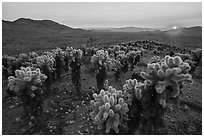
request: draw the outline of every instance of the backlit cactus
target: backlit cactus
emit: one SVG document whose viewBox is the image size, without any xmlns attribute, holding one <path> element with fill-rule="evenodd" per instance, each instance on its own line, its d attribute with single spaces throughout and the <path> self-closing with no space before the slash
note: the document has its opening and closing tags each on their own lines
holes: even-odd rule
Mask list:
<svg viewBox="0 0 204 137">
<path fill-rule="evenodd" d="M 137 81 L 137 79 L 131 80 L 133 79 L 128 79 L 130 80 L 126 80 L 126 84 L 123 85 L 123 88 L 125 96 L 128 98 L 128 103 L 129 101 L 130 105 L 133 97 L 134 95 L 139 101 L 142 97 L 142 89 L 144 89 L 146 85 L 146 83 L 142 83 Z"/>
<path fill-rule="evenodd" d="M 112 60 L 109 56 L 108 51 L 103 50 L 99 50 L 96 52 L 97 53 L 93 55 L 91 59 L 91 62 L 96 65 L 98 64 L 107 68 L 108 67 L 110 67 L 112 63 Z"/>
<path fill-rule="evenodd" d="M 53 69 L 55 61 L 56 60 L 52 57 L 54 56 L 45 55 L 41 55 L 43 56 L 38 56 L 36 62 L 37 60 L 37 65 L 42 68 L 43 66 L 47 66 L 50 72 L 53 71 L 54 67 Z"/>
<path fill-rule="evenodd" d="M 21 95 L 24 90 L 27 90 L 27 94 L 28 94 L 32 97 L 36 95 L 32 92 L 38 88 L 36 86 L 46 80 L 47 76 L 41 73 L 40 69 L 38 68 L 34 70 L 30 70 L 32 69 L 29 67 L 26 68 L 22 67 L 21 70 L 16 70 L 15 72 L 15 76 L 17 77 L 12 76 L 8 77 L 8 85 L 9 89 L 14 91 L 19 95 Z"/>
<path fill-rule="evenodd" d="M 75 49 L 72 47 L 67 47 L 65 51 L 65 55 L 71 57 L 73 59 L 76 57 L 78 57 L 80 60 L 83 54 L 83 51 L 80 49 Z"/>
<path fill-rule="evenodd" d="M 73 56 L 71 57 L 79 57 L 77 58 L 81 59 L 83 53 L 81 49 L 77 49 L 79 50 L 75 49 L 73 50 L 71 55 Z"/>
<path fill-rule="evenodd" d="M 188 63 L 182 61 L 182 59 L 178 56 L 173 57 L 167 56 L 165 56 L 165 59 L 161 62 L 156 63 L 148 64 L 148 69 L 150 69 L 150 73 L 141 72 L 141 76 L 143 76 L 146 80 L 150 80 L 153 86 L 154 84 L 156 89 L 156 90 L 159 95 L 160 93 L 162 97 L 164 97 L 163 94 L 163 93 L 167 94 L 170 98 L 174 98 L 178 96 L 180 94 L 180 90 L 179 83 L 180 82 L 191 80 L 191 75 L 187 73 L 190 69 L 190 67 Z M 164 101 L 162 101 L 161 100 L 164 100 L 163 98 L 160 98 L 163 105 Z"/>
<path fill-rule="evenodd" d="M 122 121 L 127 117 L 127 114 L 125 114 L 129 111 L 128 106 L 128 105 L 124 100 L 122 91 L 116 89 L 110 86 L 109 87 L 107 91 L 103 90 L 100 91 L 100 94 L 97 95 L 96 93 L 93 94 L 94 100 L 91 101 L 91 105 L 94 107 L 94 111 L 90 114 L 93 119 L 98 125 L 98 129 L 102 129 L 105 128 L 105 132 L 108 133 L 109 133 L 112 128 L 117 134 L 119 131 L 118 125 L 122 125 Z M 105 125 L 105 127 L 102 126 Z"/>
<path fill-rule="evenodd" d="M 52 51 L 54 55 L 55 56 L 53 57 L 58 56 L 61 58 L 62 61 L 64 58 L 65 53 L 61 48 L 57 48 L 53 50 Z"/>
</svg>

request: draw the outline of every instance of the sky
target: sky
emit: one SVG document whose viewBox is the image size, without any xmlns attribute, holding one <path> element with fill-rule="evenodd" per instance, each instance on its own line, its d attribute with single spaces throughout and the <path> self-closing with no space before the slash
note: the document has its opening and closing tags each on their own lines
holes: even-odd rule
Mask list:
<svg viewBox="0 0 204 137">
<path fill-rule="evenodd" d="M 163 2 L 165 3 L 157 2 L 145 2 L 143 3 L 139 2 L 125 3 L 119 2 L 115 3 L 105 2 L 101 3 L 97 2 L 98 3 L 84 2 L 86 3 L 79 2 L 75 3 L 67 2 L 68 3 L 56 2 L 27 2 L 29 3 L 23 2 L 2 2 L 2 16 L 3 20 L 13 21 L 19 18 L 28 18 L 40 20 L 52 20 L 65 25 L 75 28 L 84 28 L 107 27 L 134 27 L 157 28 L 168 28 L 174 26 L 183 27 L 198 26 L 196 25 L 202 26 L 202 2 Z"/>
</svg>

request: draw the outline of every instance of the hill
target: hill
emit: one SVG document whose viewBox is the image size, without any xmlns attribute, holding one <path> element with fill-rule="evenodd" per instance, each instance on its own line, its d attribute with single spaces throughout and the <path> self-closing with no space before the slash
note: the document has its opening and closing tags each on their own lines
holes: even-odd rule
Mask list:
<svg viewBox="0 0 204 137">
<path fill-rule="evenodd" d="M 3 36 L 10 35 L 20 35 L 24 36 L 25 34 L 28 35 L 52 35 L 55 33 L 69 33 L 80 32 L 84 32 L 84 30 L 80 29 L 74 29 L 64 25 L 58 23 L 50 20 L 35 20 L 23 18 L 21 18 L 12 22 L 8 21 L 2 21 Z"/>
<path fill-rule="evenodd" d="M 152 40 L 156 40 L 170 44 L 175 45 L 182 47 L 189 48 L 193 48 L 202 47 L 202 27 L 199 26 L 187 28 L 180 28 L 175 30 L 163 31 L 158 30 L 154 29 L 149 29 L 147 28 L 145 32 L 143 28 L 128 27 L 113 29 L 115 31 L 108 30 L 110 31 L 101 31 L 89 30 L 77 29 L 66 26 L 50 20 L 34 20 L 25 18 L 21 18 L 12 22 L 10 21 L 6 21 L 2 20 L 2 48 L 3 54 L 15 54 L 25 52 L 35 51 L 42 50 L 47 50 L 52 49 L 58 47 L 64 48 L 68 46 L 79 47 L 83 44 L 87 44 L 93 46 L 95 45 L 108 44 L 138 40 L 146 40 L 144 39 Z"/>
<path fill-rule="evenodd" d="M 75 29 L 58 23 L 50 20 L 35 20 L 23 18 L 21 18 L 12 22 L 10 21 L 6 21 L 2 20 L 2 41 L 3 53 L 15 54 L 21 52 L 26 52 L 35 50 L 48 49 L 55 47 L 56 47 L 55 42 L 58 41 L 57 43 L 60 47 L 60 42 L 62 42 L 67 41 L 64 43 L 68 43 L 69 39 L 76 36 L 80 37 L 80 35 L 86 34 L 90 31 L 88 31 L 81 29 Z M 11 49 L 16 49 L 11 51 L 10 52 Z"/>
</svg>

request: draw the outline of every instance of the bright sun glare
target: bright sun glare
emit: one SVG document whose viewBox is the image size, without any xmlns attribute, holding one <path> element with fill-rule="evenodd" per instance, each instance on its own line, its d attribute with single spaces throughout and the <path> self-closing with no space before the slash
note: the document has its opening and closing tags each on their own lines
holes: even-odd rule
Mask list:
<svg viewBox="0 0 204 137">
<path fill-rule="evenodd" d="M 176 25 L 175 27 L 174 25 L 173 29 L 177 29 Z"/>
</svg>

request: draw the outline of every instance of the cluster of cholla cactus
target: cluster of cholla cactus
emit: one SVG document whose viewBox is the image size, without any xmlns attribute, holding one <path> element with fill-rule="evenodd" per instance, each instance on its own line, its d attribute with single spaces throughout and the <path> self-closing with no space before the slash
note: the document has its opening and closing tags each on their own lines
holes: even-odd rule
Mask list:
<svg viewBox="0 0 204 137">
<path fill-rule="evenodd" d="M 12 76 L 8 77 L 8 85 L 9 89 L 14 91 L 20 96 L 24 94 L 25 94 L 31 97 L 35 97 L 35 91 L 42 82 L 46 80 L 47 76 L 41 73 L 40 69 L 38 68 L 34 70 L 33 70 L 29 67 L 26 68 L 22 67 L 21 70 L 16 70 L 15 72 L 15 76 L 17 77 Z"/>
<path fill-rule="evenodd" d="M 72 59 L 71 54 L 72 56 L 72 51 L 74 50 L 73 47 L 67 47 L 64 52 L 64 61 L 65 65 L 64 63 L 64 69 L 65 71 L 69 71 L 69 65 Z"/>
<path fill-rule="evenodd" d="M 113 69 L 115 73 L 114 74 L 115 80 L 118 81 L 119 81 L 122 70 L 121 71 L 122 65 L 119 59 L 113 59 L 112 64 L 112 71 Z"/>
<path fill-rule="evenodd" d="M 134 134 L 135 131 L 139 128 L 142 121 L 143 110 L 144 110 L 142 101 L 143 93 L 146 89 L 147 91 L 147 86 L 149 86 L 151 82 L 147 81 L 143 82 L 145 83 L 139 82 L 138 83 L 137 79 L 128 79 L 130 80 L 126 80 L 126 84 L 123 85 L 124 97 L 124 98 L 128 105 L 129 110 L 128 115 L 128 119 L 129 119 L 127 123 L 128 130 L 128 134 Z"/>
<path fill-rule="evenodd" d="M 24 111 L 28 114 L 30 114 L 34 116 L 38 116 L 42 114 L 43 110 L 43 105 L 42 92 L 43 94 L 42 86 L 42 82 L 46 80 L 47 76 L 41 73 L 40 69 L 39 68 L 31 70 L 33 69 L 29 67 L 26 68 L 22 67 L 21 70 L 16 70 L 15 72 L 15 76 L 17 77 L 12 76 L 8 77 L 8 86 L 10 90 L 14 91 L 21 100 L 24 108 Z"/>
<path fill-rule="evenodd" d="M 45 86 L 47 87 L 47 91 L 51 90 L 50 89 L 53 78 L 52 78 L 54 71 L 55 60 L 53 56 L 47 55 L 40 55 L 42 56 L 38 56 L 36 60 L 37 65 L 47 77 L 46 81 L 45 82 Z"/>
<path fill-rule="evenodd" d="M 80 49 L 74 49 L 71 54 L 71 56 L 77 58 L 81 59 L 83 54 L 82 50 Z"/>
<path fill-rule="evenodd" d="M 187 73 L 190 69 L 190 67 L 188 63 L 182 61 L 182 59 L 178 56 L 173 57 L 167 56 L 165 56 L 165 59 L 161 62 L 156 63 L 148 64 L 148 69 L 150 69 L 151 70 L 149 74 L 142 72 L 141 75 L 147 80 L 151 81 L 153 86 L 154 84 L 155 86 L 155 88 L 158 94 L 161 94 L 166 93 L 166 96 L 167 94 L 169 98 L 177 98 L 180 93 L 180 84 L 181 82 L 191 80 L 191 75 Z M 167 99 L 161 99 L 162 104 L 165 106 L 166 100 Z"/>
<path fill-rule="evenodd" d="M 3 76 L 4 74 L 6 78 L 7 77 L 9 76 L 8 70 L 9 66 L 9 64 L 8 60 L 9 56 L 4 54 L 2 57 L 2 66 Z"/>
<path fill-rule="evenodd" d="M 82 50 L 78 49 L 78 50 L 71 48 L 66 50 L 68 51 L 69 49 L 70 56 L 72 59 L 70 65 L 71 70 L 72 82 L 75 88 L 77 95 L 80 96 L 81 94 L 81 59 L 83 54 Z"/>
<path fill-rule="evenodd" d="M 173 57 L 165 56 L 166 57 L 159 62 L 155 63 L 149 63 L 147 68 L 151 70 L 146 73 L 141 71 L 141 76 L 146 80 L 143 82 L 138 82 L 137 79 L 129 80 L 126 81 L 126 84 L 123 85 L 123 91 L 116 91 L 113 93 L 118 92 L 122 97 L 122 98 L 127 105 L 129 111 L 127 111 L 128 119 L 126 125 L 128 128 L 128 133 L 132 134 L 136 131 L 146 134 L 151 134 L 155 132 L 160 128 L 165 127 L 165 123 L 163 119 L 164 113 L 167 107 L 166 103 L 171 103 L 170 100 L 174 99 L 178 99 L 184 81 L 191 81 L 191 76 L 188 72 L 190 68 L 189 64 L 185 62 L 178 56 Z M 103 117 L 103 113 L 105 109 L 105 104 L 103 101 L 103 96 L 110 92 L 102 90 L 99 95 L 93 94 L 96 101 L 91 103 L 95 106 L 95 110 L 91 114 L 100 125 L 104 122 Z M 104 105 L 104 107 L 101 106 Z"/>
<path fill-rule="evenodd" d="M 141 100 L 142 96 L 142 92 L 146 87 L 147 86 L 151 84 L 151 81 L 147 80 L 143 83 L 142 82 L 138 82 L 137 79 L 128 79 L 130 80 L 126 80 L 126 84 L 123 85 L 123 88 L 124 94 L 126 98 L 129 105 L 133 104 L 132 103 L 133 98 L 136 98 L 137 100 Z"/>
<path fill-rule="evenodd" d="M 202 49 L 198 49 L 200 48 L 196 49 L 197 50 L 193 51 L 192 57 L 192 61 L 196 62 L 195 65 L 198 66 L 202 66 Z"/>
<path fill-rule="evenodd" d="M 29 60 L 29 58 L 27 54 L 25 53 L 21 53 L 20 55 L 19 53 L 18 59 L 22 61 L 23 62 L 25 62 Z"/>
<path fill-rule="evenodd" d="M 112 60 L 109 56 L 108 51 L 100 50 L 96 52 L 97 53 L 93 55 L 91 59 L 91 63 L 93 64 L 93 69 L 94 67 L 96 71 L 97 70 L 96 78 L 97 80 L 97 85 L 99 92 L 102 89 L 104 89 L 104 85 L 103 87 L 105 81 L 107 78 L 107 69 L 110 69 L 112 66 Z"/>
<path fill-rule="evenodd" d="M 161 61 L 161 60 L 160 56 L 155 56 L 150 59 L 150 63 L 156 63 Z"/>
<path fill-rule="evenodd" d="M 108 68 L 111 64 L 112 59 L 109 57 L 108 51 L 103 50 L 99 50 L 96 52 L 97 53 L 93 55 L 91 59 L 91 63 L 93 63 L 97 69 L 101 66 L 105 66 L 103 67 Z"/>
<path fill-rule="evenodd" d="M 65 54 L 63 50 L 62 49 L 57 47 L 56 49 L 52 50 L 52 53 L 56 56 L 60 56 L 58 57 L 64 58 L 64 54 Z"/>
<path fill-rule="evenodd" d="M 15 76 L 17 77 L 12 76 L 8 77 L 8 87 L 15 92 L 16 92 L 18 98 L 21 99 L 23 107 L 24 107 L 24 115 L 20 118 L 16 118 L 22 121 L 23 119 L 26 123 L 28 119 L 29 121 L 29 128 L 26 130 L 36 129 L 34 130 L 41 129 L 42 129 L 44 124 L 42 118 L 43 120 L 43 99 L 42 95 L 43 91 L 42 86 L 42 82 L 44 82 L 46 80 L 47 76 L 41 73 L 40 69 L 38 68 L 36 69 L 28 67 L 26 68 L 22 67 L 20 70 L 16 70 L 15 72 Z"/>
<path fill-rule="evenodd" d="M 131 51 L 126 54 L 128 57 L 129 62 L 131 66 L 130 69 L 133 70 L 135 66 L 139 61 L 140 63 L 140 58 L 141 52 L 139 51 Z"/>
<path fill-rule="evenodd" d="M 68 54 L 66 55 L 72 58 L 76 58 L 75 57 L 81 58 L 83 54 L 83 51 L 80 49 L 75 49 L 72 47 L 67 47 L 65 51 L 65 54 Z"/>
<path fill-rule="evenodd" d="M 62 49 L 58 48 L 54 50 L 53 51 L 56 65 L 55 63 L 55 71 L 57 80 L 59 80 L 60 79 L 64 64 L 66 63 L 64 61 L 65 53 Z"/>
<path fill-rule="evenodd" d="M 74 49 L 73 47 L 68 47 L 65 49 L 65 53 L 70 55 L 71 53 Z"/>
<path fill-rule="evenodd" d="M 40 55 L 42 56 L 38 56 L 36 60 L 37 64 L 40 68 L 47 67 L 48 71 L 51 72 L 55 69 L 54 68 L 55 60 L 53 56 L 45 55 Z"/>
<path fill-rule="evenodd" d="M 94 107 L 94 111 L 90 114 L 93 119 L 98 125 L 98 129 L 105 130 L 106 133 L 109 133 L 111 130 L 112 129 L 116 132 L 114 133 L 119 133 L 119 129 L 118 126 L 122 125 L 126 119 L 127 117 L 127 112 L 129 111 L 128 106 L 128 105 L 123 98 L 123 94 L 121 90 L 117 90 L 114 88 L 110 86 L 109 87 L 107 91 L 103 90 L 100 91 L 100 94 L 97 95 L 96 93 L 93 94 L 94 100 L 91 101 L 91 105 Z"/>
<path fill-rule="evenodd" d="M 187 81 L 191 80 L 191 76 L 188 72 L 190 68 L 189 64 L 185 62 L 178 56 L 173 57 L 165 56 L 165 58 L 159 62 L 153 63 L 148 64 L 148 68 L 151 71 L 147 73 L 141 71 L 141 76 L 145 78 L 145 82 L 141 83 L 137 82 L 137 80 L 129 80 L 123 87 L 124 91 L 128 91 L 129 88 L 132 93 L 130 97 L 130 92 L 127 92 L 129 96 L 128 101 L 132 103 L 129 106 L 130 112 L 133 111 L 129 116 L 130 121 L 128 124 L 129 127 L 132 127 L 136 125 L 131 125 L 131 123 L 137 122 L 140 126 L 135 127 L 145 134 L 151 134 L 161 128 L 165 126 L 163 116 L 167 106 L 167 103 L 172 103 L 168 100 L 176 99 L 179 97 L 181 89 L 183 85 L 182 81 Z"/>
<path fill-rule="evenodd" d="M 30 52 L 29 54 L 30 58 L 35 58 L 39 56 L 36 52 Z"/>
</svg>

